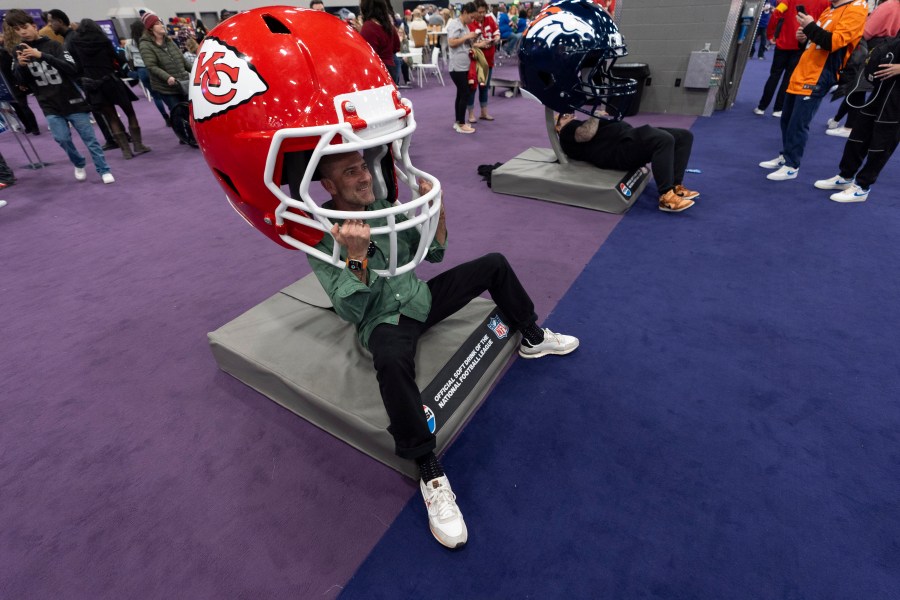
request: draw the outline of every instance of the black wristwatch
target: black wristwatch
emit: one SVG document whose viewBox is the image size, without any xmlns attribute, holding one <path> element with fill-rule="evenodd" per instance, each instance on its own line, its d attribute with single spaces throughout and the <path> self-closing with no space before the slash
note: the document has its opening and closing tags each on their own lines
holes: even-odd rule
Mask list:
<svg viewBox="0 0 900 600">
<path fill-rule="evenodd" d="M 347 268 L 354 272 L 359 272 L 365 270 L 367 267 L 367 259 L 361 260 L 363 261 L 352 259 L 347 259 L 346 264 L 347 264 Z"/>
</svg>

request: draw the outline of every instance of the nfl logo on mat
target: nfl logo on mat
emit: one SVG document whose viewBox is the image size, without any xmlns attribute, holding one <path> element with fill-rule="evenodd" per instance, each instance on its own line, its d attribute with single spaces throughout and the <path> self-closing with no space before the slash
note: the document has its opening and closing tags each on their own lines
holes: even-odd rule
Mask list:
<svg viewBox="0 0 900 600">
<path fill-rule="evenodd" d="M 498 339 L 503 339 L 508 335 L 509 329 L 502 321 L 498 316 L 493 316 L 489 321 L 487 325 L 493 332 Z"/>
</svg>

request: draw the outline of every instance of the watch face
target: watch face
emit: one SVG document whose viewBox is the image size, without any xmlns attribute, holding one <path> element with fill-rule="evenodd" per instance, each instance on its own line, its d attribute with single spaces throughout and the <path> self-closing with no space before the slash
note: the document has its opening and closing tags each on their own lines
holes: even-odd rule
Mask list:
<svg viewBox="0 0 900 600">
<path fill-rule="evenodd" d="M 355 271 L 362 271 L 363 265 L 361 261 L 351 259 L 347 261 L 347 265 L 350 270 Z"/>
</svg>

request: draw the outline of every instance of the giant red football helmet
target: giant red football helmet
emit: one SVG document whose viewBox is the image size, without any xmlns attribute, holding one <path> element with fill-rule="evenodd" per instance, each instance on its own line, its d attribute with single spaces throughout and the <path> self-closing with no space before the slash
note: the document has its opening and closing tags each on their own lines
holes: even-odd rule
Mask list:
<svg viewBox="0 0 900 600">
<path fill-rule="evenodd" d="M 348 25 L 328 13 L 291 7 L 265 7 L 242 12 L 212 29 L 201 45 L 191 73 L 189 96 L 193 129 L 203 155 L 232 205 L 251 225 L 281 245 L 300 250 L 343 268 L 336 242 L 331 256 L 313 247 L 332 229 L 331 219 L 386 219 L 388 225 L 372 226 L 371 235 L 390 235 L 389 274 L 397 274 L 413 269 L 423 259 L 434 236 L 440 212 L 440 182 L 412 165 L 408 152 L 410 137 L 416 127 L 411 102 L 401 97 L 385 67 L 368 43 Z M 324 155 L 361 150 L 372 174 L 375 197 L 393 202 L 392 208 L 361 212 L 326 210 L 309 193 L 320 160 Z M 397 232 L 413 227 L 419 228 L 421 241 L 412 261 L 398 266 L 395 254 Z M 417 177 L 430 181 L 433 187 L 427 194 L 419 195 Z M 410 188 L 410 199 L 400 203 L 398 180 Z M 408 220 L 396 222 L 399 214 L 407 215 Z"/>
</svg>

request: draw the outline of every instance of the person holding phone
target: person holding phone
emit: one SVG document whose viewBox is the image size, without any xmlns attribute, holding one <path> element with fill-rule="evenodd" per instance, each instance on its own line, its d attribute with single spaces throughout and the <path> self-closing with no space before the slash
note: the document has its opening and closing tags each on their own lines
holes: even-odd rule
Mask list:
<svg viewBox="0 0 900 600">
<path fill-rule="evenodd" d="M 775 45 L 770 73 L 757 106 L 753 112 L 758 115 L 764 115 L 767 108 L 774 98 L 772 117 L 781 117 L 786 92 L 790 79 L 802 53 L 796 35 L 797 0 L 780 0 L 773 10 L 766 31 L 767 38 Z M 829 0 L 806 0 L 804 12 L 816 18 L 829 6 Z"/>
<path fill-rule="evenodd" d="M 791 180 L 797 177 L 808 138 L 810 122 L 817 111 L 823 98 L 837 81 L 838 74 L 861 39 L 868 11 L 866 0 L 832 0 L 831 5 L 822 12 L 817 21 L 807 13 L 804 4 L 797 4 L 796 27 L 796 40 L 805 47 L 788 85 L 781 118 L 782 150 L 776 158 L 759 163 L 760 167 L 773 170 L 766 178 L 773 181 Z"/>
<path fill-rule="evenodd" d="M 10 9 L 4 17 L 5 27 L 14 31 L 23 41 L 16 48 L 16 61 L 13 74 L 17 82 L 28 87 L 34 94 L 45 115 L 55 141 L 63 148 L 74 167 L 75 180 L 82 181 L 86 180 L 86 160 L 73 143 L 70 127 L 76 130 L 89 152 L 96 170 L 104 183 L 111 184 L 115 181 L 90 122 L 90 109 L 74 82 L 78 70 L 72 56 L 59 43 L 39 35 L 32 16 L 20 9 Z"/>
</svg>

